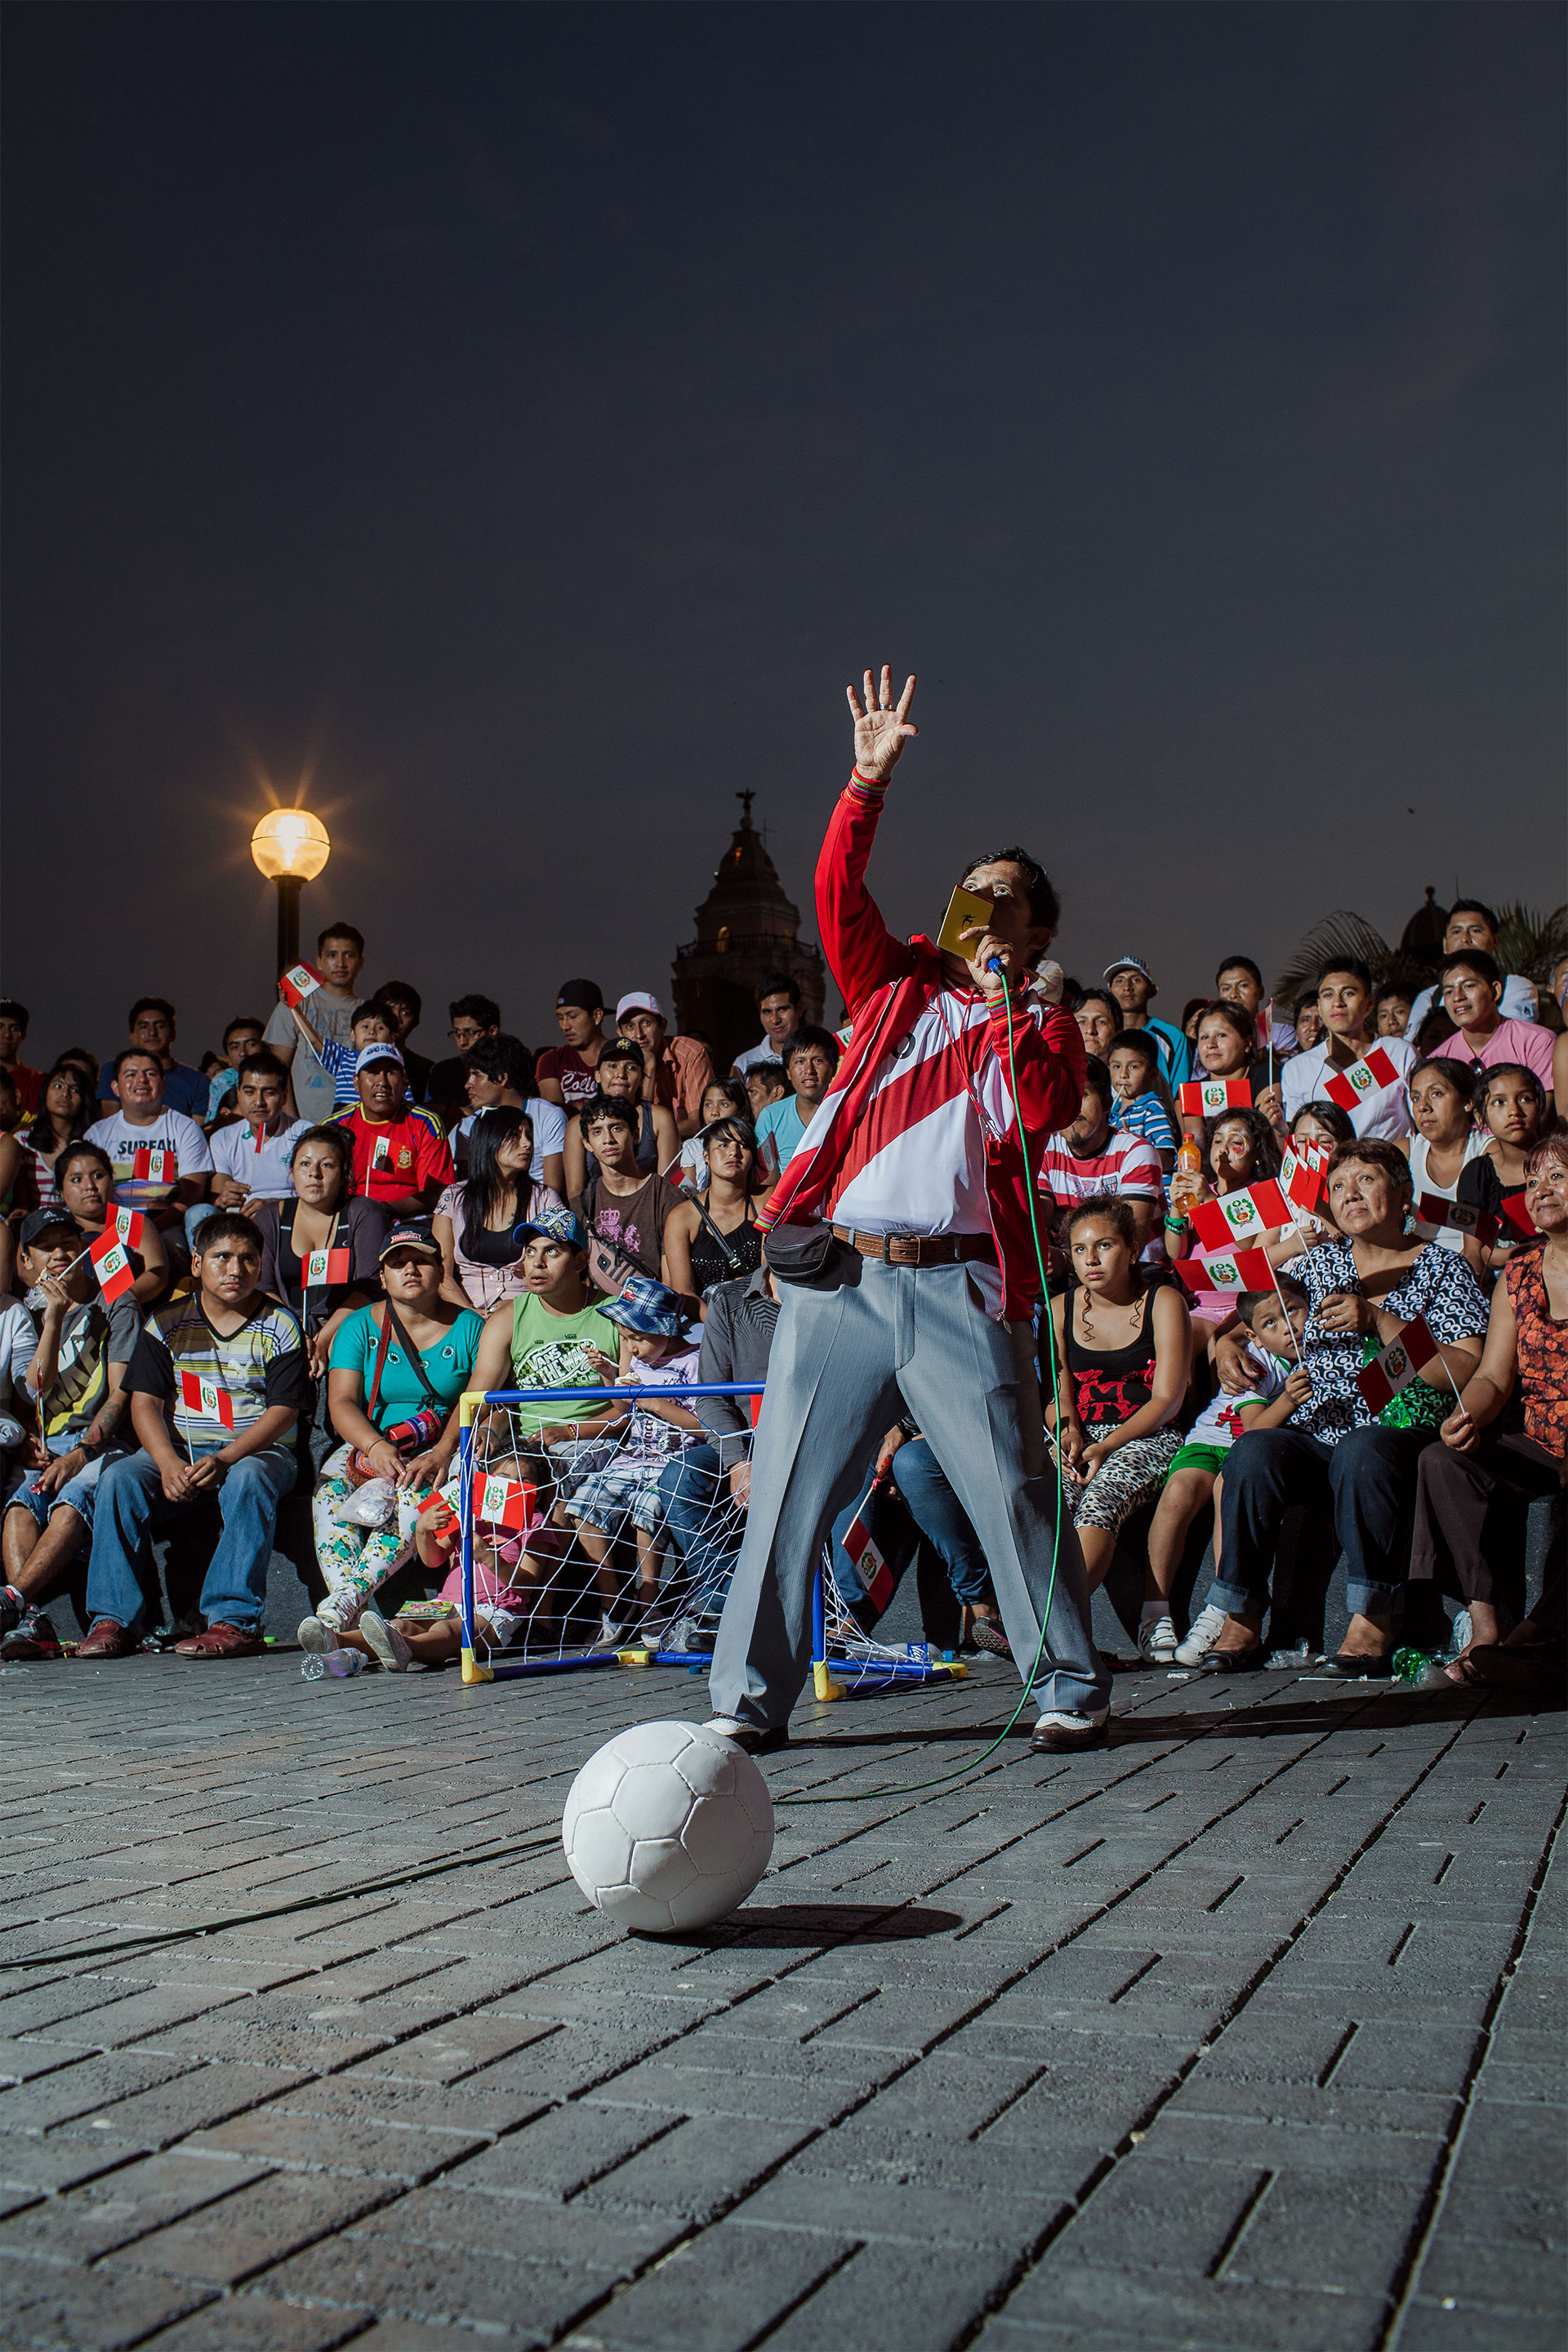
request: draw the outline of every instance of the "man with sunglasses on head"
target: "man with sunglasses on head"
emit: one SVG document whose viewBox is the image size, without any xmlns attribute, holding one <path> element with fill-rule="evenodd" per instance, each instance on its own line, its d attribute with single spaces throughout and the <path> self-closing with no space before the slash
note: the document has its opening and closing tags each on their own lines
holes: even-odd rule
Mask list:
<svg viewBox="0 0 1568 2352">
<path fill-rule="evenodd" d="M 746 1529 L 715 1646 L 710 1727 L 755 1754 L 782 1745 L 811 1661 L 811 1589 L 822 1548 L 889 1425 L 907 1411 L 922 1429 L 984 1548 L 1012 1651 L 1042 1710 L 1032 1738 L 1038 1752 L 1091 1747 L 1105 1737 L 1110 1676 L 1091 1637 L 1083 1556 L 1046 1456 L 1033 1320 L 1041 1288 L 1032 1203 L 1046 1139 L 1078 1111 L 1086 1062 L 1077 1020 L 1033 992 L 1033 971 L 1048 948 L 1060 909 L 1044 868 L 1016 845 L 969 861 L 956 878 L 987 910 L 958 931 L 963 951 L 890 934 L 863 880 L 892 772 L 909 739 L 912 677 L 895 705 L 887 667 L 878 690 L 866 672 L 864 708 L 851 688 L 856 766 L 830 821 L 816 878 L 820 938 L 852 1021 L 850 1045 L 769 1201 L 767 1254 L 782 1301 L 754 1451 Z"/>
</svg>

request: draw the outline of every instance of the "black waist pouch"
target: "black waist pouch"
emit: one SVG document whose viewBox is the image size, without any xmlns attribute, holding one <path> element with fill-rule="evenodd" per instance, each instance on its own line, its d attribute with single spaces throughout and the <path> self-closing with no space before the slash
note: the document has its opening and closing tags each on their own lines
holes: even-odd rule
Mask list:
<svg viewBox="0 0 1568 2352">
<path fill-rule="evenodd" d="M 765 1240 L 766 1263 L 780 1282 L 823 1291 L 858 1283 L 860 1262 L 858 1252 L 839 1242 L 827 1223 L 781 1224 L 767 1231 Z"/>
</svg>

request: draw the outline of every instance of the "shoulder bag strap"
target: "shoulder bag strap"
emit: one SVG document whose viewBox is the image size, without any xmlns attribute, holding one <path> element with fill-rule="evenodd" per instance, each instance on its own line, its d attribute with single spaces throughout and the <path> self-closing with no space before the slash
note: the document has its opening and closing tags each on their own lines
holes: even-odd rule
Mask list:
<svg viewBox="0 0 1568 2352">
<path fill-rule="evenodd" d="M 384 1301 L 384 1342 L 388 1333 L 394 1333 L 421 1387 L 426 1406 L 444 1415 L 444 1410 L 425 1370 L 421 1357 L 405 1330 L 389 1297 Z"/>
</svg>

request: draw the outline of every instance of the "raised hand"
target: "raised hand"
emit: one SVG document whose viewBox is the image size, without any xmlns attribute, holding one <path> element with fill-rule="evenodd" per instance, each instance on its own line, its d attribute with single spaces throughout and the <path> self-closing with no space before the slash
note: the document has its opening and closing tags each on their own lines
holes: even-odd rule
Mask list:
<svg viewBox="0 0 1568 2352">
<path fill-rule="evenodd" d="M 846 691 L 853 717 L 857 770 L 868 781 L 884 782 L 901 754 L 904 740 L 916 735 L 919 730 L 906 721 L 917 680 L 910 675 L 896 705 L 892 701 L 889 667 L 883 665 L 879 689 L 868 668 L 863 675 L 864 708 L 852 685 Z"/>
</svg>

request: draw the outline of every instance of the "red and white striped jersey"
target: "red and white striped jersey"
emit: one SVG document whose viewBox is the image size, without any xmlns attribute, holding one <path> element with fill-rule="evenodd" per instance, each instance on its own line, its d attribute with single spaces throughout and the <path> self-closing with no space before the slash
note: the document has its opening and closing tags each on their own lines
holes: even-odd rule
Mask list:
<svg viewBox="0 0 1568 2352">
<path fill-rule="evenodd" d="M 905 1036 L 893 1042 L 872 1075 L 870 1097 L 850 1139 L 829 1213 L 834 1221 L 861 1231 L 930 1234 L 991 1232 L 986 1181 L 988 1136 L 1006 1134 L 1015 1118 L 1005 1068 L 989 1045 L 989 1008 L 978 992 L 944 987 L 931 997 Z"/>
<path fill-rule="evenodd" d="M 1074 1156 L 1063 1134 L 1053 1134 L 1048 1140 L 1040 1167 L 1038 1188 L 1064 1210 L 1097 1192 L 1119 1193 L 1159 1201 L 1163 1193 L 1158 1154 L 1147 1141 L 1126 1129 L 1112 1129 L 1100 1152 L 1085 1157 Z"/>
</svg>

